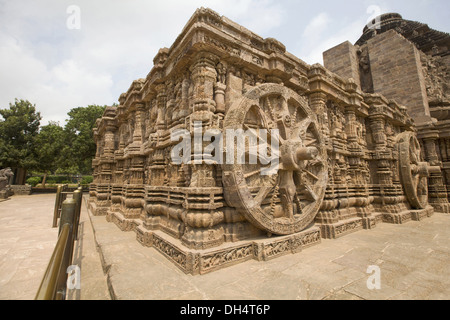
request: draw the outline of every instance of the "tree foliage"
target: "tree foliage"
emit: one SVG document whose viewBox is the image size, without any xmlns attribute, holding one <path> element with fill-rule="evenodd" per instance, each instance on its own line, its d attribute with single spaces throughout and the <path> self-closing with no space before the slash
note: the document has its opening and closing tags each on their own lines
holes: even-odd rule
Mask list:
<svg viewBox="0 0 450 320">
<path fill-rule="evenodd" d="M 41 117 L 40 113 L 36 111 L 36 107 L 27 100 L 22 100 L 15 99 L 15 103 L 10 105 L 9 109 L 0 109 L 0 114 L 3 119 L 0 119 L 0 167 L 7 167 L 35 168 L 38 164 L 36 153 L 36 148 L 35 139 L 38 133 Z"/>
<path fill-rule="evenodd" d="M 86 107 L 78 107 L 70 110 L 64 128 L 55 122 L 51 122 L 47 125 L 40 128 L 41 115 L 29 101 L 16 99 L 14 104 L 10 104 L 9 109 L 0 109 L 0 156 L 0 167 L 17 167 L 36 170 L 46 175 L 50 173 L 80 174 L 90 174 L 92 170 L 92 160 L 95 155 L 96 147 L 93 137 L 93 128 L 97 119 L 102 116 L 106 106 L 90 105 Z"/>
<path fill-rule="evenodd" d="M 80 107 L 72 109 L 68 112 L 69 119 L 67 121 L 64 129 L 65 135 L 65 145 L 63 149 L 64 158 L 61 161 L 60 168 L 68 173 L 75 171 L 86 175 L 92 171 L 92 160 L 96 152 L 96 145 L 93 136 L 93 130 L 96 120 L 103 115 L 106 106 L 90 105 L 87 107 Z"/>
<path fill-rule="evenodd" d="M 37 168 L 40 171 L 44 173 L 44 177 L 43 184 L 45 187 L 46 178 L 47 174 L 55 172 L 60 164 L 62 155 L 61 152 L 64 146 L 64 130 L 58 123 L 54 122 L 50 122 L 48 125 L 41 127 L 39 133 L 36 137 L 35 141 L 36 147 L 36 155 L 38 163 Z"/>
</svg>

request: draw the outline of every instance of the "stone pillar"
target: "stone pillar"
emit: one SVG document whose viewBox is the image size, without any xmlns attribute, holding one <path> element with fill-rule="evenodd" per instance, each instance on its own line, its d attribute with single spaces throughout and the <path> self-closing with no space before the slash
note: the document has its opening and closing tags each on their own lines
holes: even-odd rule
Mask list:
<svg viewBox="0 0 450 320">
<path fill-rule="evenodd" d="M 134 120 L 133 141 L 129 148 L 129 152 L 131 159 L 131 171 L 130 184 L 143 184 L 144 176 L 144 157 L 142 147 L 142 130 L 144 122 L 143 116 L 145 109 L 145 104 L 141 103 L 135 104 Z"/>
<path fill-rule="evenodd" d="M 448 202 L 446 186 L 444 185 L 443 172 L 437 172 L 431 171 L 428 180 L 428 196 L 430 205 L 438 212 L 450 213 L 450 203 Z M 425 161 L 426 161 L 432 166 L 437 166 L 442 168 L 442 163 L 439 159 L 436 143 L 438 143 L 439 135 L 437 131 L 433 130 L 420 130 L 418 136 L 422 141 L 424 148 Z"/>
<path fill-rule="evenodd" d="M 182 82 L 182 86 L 181 103 L 180 117 L 184 117 L 188 116 L 189 112 L 189 95 L 190 81 L 188 75 L 186 75 Z"/>
<path fill-rule="evenodd" d="M 116 107 L 107 107 L 101 119 L 97 124 L 97 131 L 95 132 L 97 145 L 97 154 L 95 163 L 97 166 L 97 172 L 98 178 L 96 184 L 96 198 L 91 205 L 94 215 L 105 215 L 110 207 L 111 205 L 111 193 L 114 161 L 115 141 L 115 136 L 117 128 L 115 119 L 116 113 Z"/>
<path fill-rule="evenodd" d="M 153 152 L 150 155 L 151 159 L 149 163 L 148 170 L 149 181 L 151 185 L 162 185 L 164 180 L 165 166 L 165 161 L 164 154 L 163 150 L 159 148 L 154 148 L 157 146 L 162 134 L 163 134 L 166 126 L 165 121 L 165 110 L 167 99 L 166 88 L 165 84 L 162 83 L 155 86 L 156 93 L 156 105 L 153 107 L 156 108 L 156 117 L 154 127 L 156 128 L 151 130 L 155 132 L 155 133 L 151 135 Z"/>
<path fill-rule="evenodd" d="M 220 113 L 224 115 L 225 113 L 225 95 L 226 85 L 222 83 L 218 82 L 215 85 L 215 98 L 216 108 L 216 112 Z"/>
<path fill-rule="evenodd" d="M 224 230 L 218 225 L 222 220 L 214 220 L 217 213 L 213 206 L 204 204 L 200 196 L 210 197 L 209 203 L 214 203 L 214 197 L 210 192 L 217 185 L 214 176 L 215 164 L 205 162 L 205 156 L 202 151 L 211 143 L 203 140 L 203 135 L 207 129 L 218 128 L 219 115 L 215 112 L 219 112 L 216 108 L 218 100 L 221 109 L 221 85 L 217 86 L 217 75 L 216 66 L 219 60 L 218 56 L 205 52 L 199 52 L 195 57 L 190 68 L 192 85 L 192 112 L 189 119 L 189 129 L 193 144 L 191 154 L 193 163 L 180 168 L 180 174 L 187 173 L 188 178 L 185 184 L 189 186 L 186 191 L 186 201 L 183 205 L 186 209 L 186 215 L 182 218 L 185 226 L 181 240 L 188 247 L 197 249 L 213 247 L 221 244 L 224 240 Z M 183 184 L 182 178 L 178 183 Z M 219 96 L 215 97 L 215 91 Z"/>
<path fill-rule="evenodd" d="M 167 97 L 166 92 L 166 88 L 165 84 L 160 84 L 155 87 L 155 88 L 157 92 L 157 113 L 156 126 L 157 132 L 161 130 L 164 130 L 165 126 L 165 113 L 164 115 L 166 105 Z"/>
<path fill-rule="evenodd" d="M 205 130 L 214 126 L 214 114 L 216 110 L 216 102 L 214 99 L 214 93 L 216 85 L 217 73 L 215 67 L 219 57 L 212 54 L 204 52 L 200 52 L 196 57 L 194 62 L 190 69 L 193 83 L 193 112 L 191 115 L 190 123 L 191 133 L 194 137 L 194 146 L 192 149 L 194 159 L 203 159 L 202 151 L 208 142 L 204 143 L 201 139 Z M 193 163 L 190 187 L 214 187 L 216 184 L 213 174 L 213 164 L 206 164 L 203 160 L 198 160 Z M 202 150 L 195 150 L 201 146 Z M 200 139 L 200 141 L 195 140 Z"/>
<path fill-rule="evenodd" d="M 391 156 L 386 149 L 387 145 L 387 137 L 385 133 L 385 121 L 384 116 L 380 115 L 369 116 L 370 125 L 372 132 L 372 136 L 375 143 L 376 144 L 375 149 L 376 150 L 375 155 L 377 162 L 378 169 L 377 171 L 378 183 L 381 185 L 392 185 L 392 174 L 390 162 L 392 154 Z"/>
<path fill-rule="evenodd" d="M 425 156 L 425 160 L 430 163 L 430 165 L 434 166 L 440 164 L 439 158 L 436 151 L 436 142 L 438 138 L 438 134 L 436 131 L 436 133 L 432 135 L 428 134 L 424 137 L 422 138 L 423 144 L 425 148 L 424 152 Z"/>
<path fill-rule="evenodd" d="M 352 145 L 357 144 L 357 136 L 356 119 L 356 115 L 355 111 L 352 106 L 348 106 L 345 108 L 345 112 L 346 124 L 345 131 L 347 136 L 347 140 L 351 146 Z"/>
<path fill-rule="evenodd" d="M 216 109 L 216 104 L 214 100 L 214 86 L 216 82 L 217 74 L 215 67 L 218 57 L 212 54 L 205 52 L 200 52 L 196 57 L 194 62 L 190 69 L 191 73 L 191 77 L 194 84 L 194 98 L 193 113 L 199 113 L 203 111 L 208 111 L 214 113 Z"/>
<path fill-rule="evenodd" d="M 351 176 L 353 185 L 357 183 L 358 176 L 358 172 L 360 168 L 360 155 L 361 151 L 358 142 L 357 127 L 356 123 L 357 121 L 356 117 L 356 113 L 353 106 L 347 106 L 345 109 L 345 115 L 346 121 L 345 132 L 347 136 L 348 150 L 350 151 L 350 155 L 348 156 L 349 170 L 349 175 Z"/>
<path fill-rule="evenodd" d="M 387 138 L 385 132 L 385 123 L 384 116 L 380 115 L 369 116 L 370 125 L 371 131 L 372 129 L 372 136 L 374 141 L 376 145 L 376 150 L 385 150 L 387 143 Z"/>
<path fill-rule="evenodd" d="M 123 165 L 124 160 L 123 159 L 125 144 L 124 136 L 122 128 L 123 128 L 123 123 L 118 126 L 122 129 L 119 130 L 119 142 L 118 149 L 115 153 L 115 161 L 116 169 L 115 173 L 114 182 L 118 184 L 122 184 L 124 183 L 123 170 L 124 170 Z"/>
<path fill-rule="evenodd" d="M 136 104 L 135 119 L 135 125 L 133 135 L 133 144 L 138 144 L 138 145 L 142 144 L 142 138 L 143 130 L 142 130 L 144 122 L 143 115 L 145 111 L 145 104 L 139 103 L 140 104 Z"/>
<path fill-rule="evenodd" d="M 113 156 L 114 153 L 115 135 L 116 126 L 114 124 L 110 123 L 109 125 L 108 123 L 105 129 L 105 138 L 104 155 L 108 157 Z"/>
<path fill-rule="evenodd" d="M 134 126 L 129 131 L 131 144 L 127 146 L 125 166 L 128 172 L 128 180 L 123 189 L 123 219 L 119 214 L 113 221 L 123 230 L 132 230 L 134 226 L 131 220 L 139 217 L 142 213 L 142 209 L 144 205 L 145 188 L 144 187 L 144 151 L 142 145 L 145 107 L 145 103 L 136 103 L 129 115 L 130 124 L 134 122 Z"/>
<path fill-rule="evenodd" d="M 101 177 L 102 182 L 109 183 L 112 181 L 112 175 L 114 160 L 115 134 L 116 126 L 112 123 L 107 123 L 105 128 L 104 139 L 104 144 L 103 153 L 101 157 L 101 173 L 102 179 Z"/>
<path fill-rule="evenodd" d="M 94 128 L 94 141 L 96 144 L 96 153 L 94 159 L 92 160 L 93 176 L 93 185 L 99 181 L 98 168 L 98 160 L 100 156 L 100 146 L 98 133 L 98 129 L 96 128 Z"/>
<path fill-rule="evenodd" d="M 440 142 L 440 151 L 442 163 L 442 167 L 444 182 L 445 185 L 447 190 L 447 197 L 449 200 L 450 196 L 450 138 L 446 137 L 441 137 Z"/>
<path fill-rule="evenodd" d="M 318 120 L 322 133 L 324 141 L 327 147 L 327 149 L 331 147 L 330 144 L 330 132 L 329 128 L 327 108 L 326 104 L 327 100 L 327 97 L 325 93 L 318 92 L 310 95 L 310 101 L 311 107 L 314 112 L 317 116 Z"/>
</svg>

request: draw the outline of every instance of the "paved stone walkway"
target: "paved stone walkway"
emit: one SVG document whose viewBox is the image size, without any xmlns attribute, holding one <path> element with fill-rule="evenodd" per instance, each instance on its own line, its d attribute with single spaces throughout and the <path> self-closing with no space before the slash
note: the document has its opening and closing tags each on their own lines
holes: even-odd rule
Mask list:
<svg viewBox="0 0 450 320">
<path fill-rule="evenodd" d="M 106 279 L 101 262 L 99 253 L 94 238 L 94 232 L 87 209 L 83 202 L 80 218 L 79 232 L 79 237 L 74 246 L 74 255 L 72 263 L 80 268 L 81 284 L 80 289 L 68 290 L 67 300 L 109 300 L 111 299 Z"/>
<path fill-rule="evenodd" d="M 122 232 L 112 223 L 106 222 L 105 217 L 91 217 L 96 237 L 103 259 L 108 271 L 108 282 L 115 299 L 259 299 L 263 300 L 322 299 L 450 299 L 450 215 L 437 214 L 420 222 L 413 221 L 403 225 L 381 224 L 372 230 L 362 230 L 335 240 L 322 240 L 321 244 L 306 249 L 298 254 L 285 256 L 266 262 L 260 262 L 253 260 L 201 276 L 186 275 L 154 249 L 141 246 L 136 240 L 134 232 Z M 367 272 L 369 266 L 379 266 L 381 290 L 369 290 L 367 284 L 369 277 L 376 274 Z"/>
<path fill-rule="evenodd" d="M 47 266 L 57 240 L 57 228 L 52 228 L 52 223 L 55 195 L 14 196 L 5 201 L 0 203 L 0 299 L 34 299 L 36 293 Z"/>
<path fill-rule="evenodd" d="M 8 200 L 0 203 L 0 300 L 27 300 L 34 299 L 57 241 L 58 228 L 52 228 L 55 194 L 40 194 L 28 196 L 13 196 Z M 83 205 L 81 213 L 79 231 L 79 241 L 75 242 L 73 263 L 81 268 L 81 290 L 69 290 L 68 299 L 106 299 L 110 298 L 98 253 L 93 238 L 93 231 L 86 209 Z"/>
<path fill-rule="evenodd" d="M 75 244 L 74 261 L 81 269 L 81 289 L 69 291 L 69 299 L 138 299 L 187 299 L 191 300 L 212 299 L 240 300 L 245 299 L 315 299 L 450 299 L 450 216 L 438 213 L 420 222 L 413 221 L 403 225 L 379 224 L 374 230 L 362 230 L 335 240 L 326 240 L 295 255 L 288 255 L 266 262 L 250 261 L 201 276 L 186 275 L 154 249 L 141 246 L 136 240 L 134 232 L 122 232 L 112 223 L 107 223 L 105 217 L 90 216 L 83 203 L 80 228 L 80 240 Z M 54 200 L 54 195 L 15 196 L 0 204 L 0 299 L 33 299 L 56 242 L 57 228 L 51 228 Z M 367 283 L 369 277 L 376 274 L 367 273 L 368 266 L 379 266 L 381 289 L 368 290 Z"/>
</svg>

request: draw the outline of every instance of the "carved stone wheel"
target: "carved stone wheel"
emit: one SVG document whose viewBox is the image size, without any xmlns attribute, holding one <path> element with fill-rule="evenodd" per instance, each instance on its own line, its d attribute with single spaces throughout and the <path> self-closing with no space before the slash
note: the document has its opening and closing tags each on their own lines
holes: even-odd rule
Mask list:
<svg viewBox="0 0 450 320">
<path fill-rule="evenodd" d="M 312 223 L 322 203 L 328 179 L 326 155 L 326 151 L 316 116 L 309 107 L 307 100 L 288 88 L 278 84 L 263 84 L 248 91 L 243 97 L 232 104 L 224 119 L 224 128 L 225 140 L 230 139 L 237 150 L 237 140 L 227 134 L 227 129 L 241 129 L 258 139 L 258 146 L 246 143 L 244 164 L 237 163 L 237 152 L 235 152 L 234 164 L 223 164 L 223 181 L 225 198 L 229 206 L 236 208 L 252 224 L 270 234 L 287 235 L 301 231 Z M 279 130 L 279 148 L 271 150 L 272 140 L 277 138 L 269 134 L 273 128 Z M 279 162 L 278 170 L 274 170 L 267 174 L 272 164 L 266 160 L 278 156 Z M 258 156 L 257 163 L 250 164 L 250 156 Z"/>
<path fill-rule="evenodd" d="M 423 162 L 420 150 L 420 145 L 415 135 L 411 132 L 403 132 L 397 138 L 399 154 L 399 161 L 400 177 L 407 198 L 412 208 L 419 209 L 424 209 L 428 203 L 428 186 L 427 179 L 429 175 L 428 166 L 428 162 Z"/>
</svg>

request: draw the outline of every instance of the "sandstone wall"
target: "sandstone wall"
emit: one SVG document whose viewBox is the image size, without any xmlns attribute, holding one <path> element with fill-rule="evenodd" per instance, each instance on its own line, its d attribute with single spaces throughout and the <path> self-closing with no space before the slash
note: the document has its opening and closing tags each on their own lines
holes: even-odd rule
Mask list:
<svg viewBox="0 0 450 320">
<path fill-rule="evenodd" d="M 324 66 L 329 70 L 335 73 L 344 79 L 353 78 L 359 87 L 361 87 L 360 80 L 359 71 L 359 67 L 357 55 L 357 51 L 356 47 L 352 45 L 348 40 L 328 50 L 323 53 Z"/>
<path fill-rule="evenodd" d="M 413 117 L 417 123 L 423 122 L 429 119 L 430 114 L 424 79 L 422 72 L 420 57 L 419 53 L 415 46 L 395 31 L 390 30 L 368 41 L 367 44 L 369 53 L 374 92 L 382 94 L 389 99 L 393 99 L 403 105 L 407 106 L 409 115 Z"/>
</svg>

